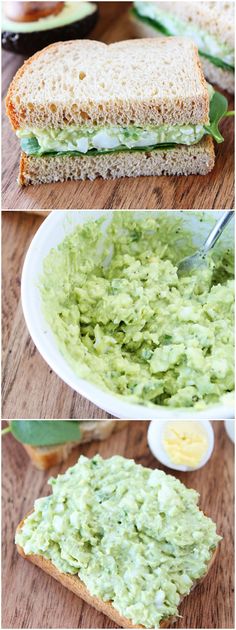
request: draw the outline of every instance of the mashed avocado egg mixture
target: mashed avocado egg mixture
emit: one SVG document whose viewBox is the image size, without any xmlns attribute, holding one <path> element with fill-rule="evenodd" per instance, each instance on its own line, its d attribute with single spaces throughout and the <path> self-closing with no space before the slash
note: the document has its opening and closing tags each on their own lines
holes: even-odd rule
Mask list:
<svg viewBox="0 0 236 630">
<path fill-rule="evenodd" d="M 161 620 L 177 614 L 180 598 L 189 593 L 194 583 L 206 573 L 208 564 L 220 538 L 216 533 L 215 524 L 200 511 L 197 505 L 198 495 L 196 491 L 188 489 L 178 480 L 162 471 L 145 468 L 131 460 L 118 456 L 104 460 L 97 454 L 92 460 L 81 455 L 77 464 L 58 477 L 49 480 L 54 494 L 35 501 L 34 512 L 24 520 L 23 527 L 16 533 L 16 543 L 23 547 L 25 554 L 39 554 L 50 560 L 62 572 L 78 575 L 93 595 L 112 603 L 119 612 L 136 624 L 141 624 L 148 628 L 158 628 Z"/>
<path fill-rule="evenodd" d="M 93 152 L 97 153 L 111 151 L 154 148 L 158 145 L 172 144 L 173 143 L 190 145 L 199 142 L 204 135 L 209 133 L 203 124 L 192 125 L 163 125 L 159 127 L 150 125 L 143 128 L 134 125 L 125 127 L 113 126 L 95 127 L 70 125 L 62 129 L 43 129 L 37 128 L 25 129 L 21 129 L 16 132 L 21 141 L 21 148 L 29 154 L 33 154 L 44 155 L 48 153 L 61 153 L 74 152 L 84 154 Z"/>
<path fill-rule="evenodd" d="M 40 283 L 43 310 L 61 351 L 76 373 L 111 393 L 124 396 L 131 402 L 178 407 L 194 407 L 199 410 L 217 402 L 234 388 L 234 327 L 233 310 L 234 306 L 233 253 L 217 245 L 205 268 L 188 277 L 178 278 L 176 264 L 182 257 L 195 251 L 191 235 L 182 228 L 182 220 L 160 213 L 158 217 L 152 217 L 150 213 L 138 220 L 129 212 L 115 212 L 105 235 L 102 229 L 103 218 L 77 226 L 56 249 L 52 249 L 44 261 L 43 273 Z"/>
<path fill-rule="evenodd" d="M 192 145 L 198 143 L 206 135 L 212 136 L 218 144 L 224 141 L 219 129 L 219 123 L 227 115 L 228 103 L 226 98 L 221 94 L 215 91 L 211 85 L 207 84 L 210 102 L 209 119 L 208 123 L 190 124 L 167 124 L 159 126 L 149 125 L 142 127 L 133 124 L 125 127 L 107 125 L 103 126 L 75 125 L 68 125 L 60 129 L 52 128 L 46 129 L 37 127 L 19 129 L 15 132 L 21 141 L 21 148 L 27 155 L 44 156 L 69 155 L 85 155 L 89 156 L 124 151 L 150 151 L 160 149 L 172 149 L 177 145 Z"/>
</svg>

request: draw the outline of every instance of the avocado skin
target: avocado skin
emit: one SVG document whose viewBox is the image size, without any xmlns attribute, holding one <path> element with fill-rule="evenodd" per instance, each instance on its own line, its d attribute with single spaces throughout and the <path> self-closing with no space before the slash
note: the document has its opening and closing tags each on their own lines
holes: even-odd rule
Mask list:
<svg viewBox="0 0 236 630">
<path fill-rule="evenodd" d="M 91 14 L 70 24 L 60 27 L 54 28 L 39 32 L 37 31 L 26 33 L 19 33 L 8 31 L 2 31 L 2 48 L 9 51 L 23 55 L 27 57 L 33 54 L 49 45 L 58 41 L 66 41 L 84 38 L 94 27 L 98 19 L 98 8 L 96 7 L 95 11 Z"/>
</svg>

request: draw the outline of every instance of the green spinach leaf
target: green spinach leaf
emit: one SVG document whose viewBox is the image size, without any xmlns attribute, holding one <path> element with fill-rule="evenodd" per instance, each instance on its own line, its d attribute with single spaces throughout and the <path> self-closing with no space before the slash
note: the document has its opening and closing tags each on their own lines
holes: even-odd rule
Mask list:
<svg viewBox="0 0 236 630">
<path fill-rule="evenodd" d="M 131 14 L 132 14 L 137 18 L 152 27 L 159 31 L 167 36 L 172 36 L 173 34 L 171 31 L 160 22 L 151 18 L 145 16 L 141 16 L 137 10 L 136 11 L 136 7 L 131 9 Z"/>
<path fill-rule="evenodd" d="M 206 53 L 200 50 L 199 49 L 199 54 L 204 57 L 208 59 L 212 64 L 225 70 L 231 71 L 234 72 L 234 66 L 232 66 L 219 58 Z"/>
<path fill-rule="evenodd" d="M 21 141 L 22 150 L 29 155 L 34 155 L 40 157 L 70 156 L 78 156 L 87 157 L 100 155 L 113 153 L 141 151 L 148 152 L 153 150 L 172 149 L 177 145 L 174 143 L 164 143 L 151 146 L 129 148 L 127 147 L 116 147 L 118 148 L 100 150 L 94 149 L 90 149 L 86 154 L 78 151 L 57 151 L 59 152 L 52 151 L 41 153 L 36 150 L 36 145 L 31 147 L 25 139 Z"/>
<path fill-rule="evenodd" d="M 47 446 L 66 443 L 64 442 L 76 441 L 80 439 L 80 426 L 78 421 L 54 420 L 12 420 L 10 424 L 12 434 L 19 442 L 36 446 Z"/>
<path fill-rule="evenodd" d="M 210 116 L 209 114 L 210 121 L 208 125 L 204 125 L 205 130 L 215 139 L 218 144 L 224 141 L 224 139 L 219 130 L 219 124 L 223 117 L 227 116 L 228 105 L 228 101 L 223 95 L 218 92 L 214 92 L 214 94 L 210 102 Z"/>
<path fill-rule="evenodd" d="M 21 139 L 21 147 L 24 152 L 28 155 L 33 155 L 33 154 L 37 155 L 39 151 L 40 147 L 38 141 L 36 137 L 30 137 L 28 138 L 26 137 Z"/>
</svg>

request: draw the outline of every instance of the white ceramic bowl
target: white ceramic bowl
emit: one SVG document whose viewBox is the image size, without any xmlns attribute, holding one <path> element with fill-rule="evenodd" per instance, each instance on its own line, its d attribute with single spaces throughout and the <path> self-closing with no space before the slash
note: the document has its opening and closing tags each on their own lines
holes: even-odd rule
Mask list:
<svg viewBox="0 0 236 630">
<path fill-rule="evenodd" d="M 39 277 L 42 272 L 43 260 L 52 247 L 56 247 L 64 238 L 66 234 L 71 233 L 77 224 L 96 219 L 102 215 L 106 217 L 103 228 L 105 230 L 112 216 L 112 211 L 54 211 L 43 222 L 33 239 L 28 250 L 23 266 L 21 290 L 22 303 L 25 320 L 30 334 L 38 350 L 44 359 L 60 378 L 77 392 L 107 412 L 116 417 L 130 419 L 182 418 L 193 419 L 205 418 L 212 419 L 224 419 L 234 417 L 233 405 L 225 405 L 221 403 L 208 407 L 203 411 L 199 411 L 189 408 L 169 408 L 161 406 L 151 407 L 130 403 L 125 399 L 104 391 L 76 375 L 59 350 L 52 333 L 42 313 L 40 294 L 37 284 Z M 217 218 L 221 212 L 210 211 L 206 213 L 209 218 L 209 225 L 199 222 L 201 213 L 170 211 L 170 221 L 173 214 L 182 216 L 184 224 L 193 232 L 196 246 L 201 244 L 208 228 L 212 227 L 212 218 Z M 146 212 L 136 212 L 137 217 L 141 218 Z"/>
</svg>

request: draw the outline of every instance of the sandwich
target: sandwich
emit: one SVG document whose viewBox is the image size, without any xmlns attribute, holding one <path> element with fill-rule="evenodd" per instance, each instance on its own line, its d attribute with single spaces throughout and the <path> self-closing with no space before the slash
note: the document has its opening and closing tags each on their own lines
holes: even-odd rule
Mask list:
<svg viewBox="0 0 236 630">
<path fill-rule="evenodd" d="M 82 444 L 95 440 L 105 440 L 114 432 L 121 430 L 126 425 L 126 421 L 102 420 L 91 421 L 85 420 L 75 421 L 41 420 L 17 420 L 9 422 L 9 429 L 4 429 L 3 433 L 10 430 L 15 438 L 22 444 L 36 468 L 44 470 L 66 461 L 73 448 Z"/>
<path fill-rule="evenodd" d="M 114 178 L 126 176 L 207 174 L 214 167 L 213 137 L 220 143 L 223 139 L 218 129 L 218 123 L 227 111 L 227 100 L 207 86 L 195 45 L 188 39 L 174 37 L 124 41 L 109 45 L 94 41 L 74 41 L 54 44 L 37 53 L 20 68 L 10 86 L 6 100 L 7 113 L 13 128 L 21 142 L 22 153 L 20 163 L 19 183 L 23 185 L 44 183 L 76 179 Z"/>
<path fill-rule="evenodd" d="M 216 532 L 216 526 L 198 507 L 198 495 L 196 491 L 188 489 L 178 480 L 160 470 L 154 470 L 138 465 L 132 460 L 117 456 L 104 460 L 98 454 L 91 459 L 81 456 L 76 464 L 62 475 L 48 480 L 52 487 L 52 494 L 36 501 L 32 512 L 21 521 L 16 532 L 17 551 L 25 558 L 38 566 L 80 597 L 113 620 L 121 628 L 149 628 L 170 627 L 177 615 L 180 602 L 208 572 L 215 558 L 217 547 L 221 537 Z"/>
<path fill-rule="evenodd" d="M 139 34 L 146 37 L 151 35 L 184 36 L 190 37 L 198 47 L 205 75 L 208 80 L 231 93 L 234 93 L 234 83 L 235 79 L 234 72 L 234 2 L 160 2 L 136 1 L 131 13 L 136 17 L 135 23 L 139 26 Z"/>
</svg>

